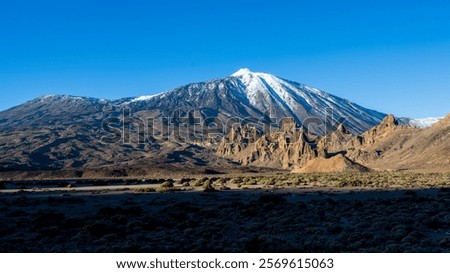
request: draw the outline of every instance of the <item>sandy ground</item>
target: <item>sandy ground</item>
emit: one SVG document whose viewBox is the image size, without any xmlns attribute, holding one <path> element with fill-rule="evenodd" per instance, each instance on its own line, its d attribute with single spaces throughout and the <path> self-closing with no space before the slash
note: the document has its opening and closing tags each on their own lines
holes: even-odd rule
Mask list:
<svg viewBox="0 0 450 273">
<path fill-rule="evenodd" d="M 136 193 L 134 188 L 159 187 L 155 184 L 145 185 L 112 185 L 69 188 L 37 188 L 25 190 L 5 189 L 0 194 L 0 252 L 7 252 L 450 252 L 450 192 L 449 188 L 390 190 L 348 188 L 272 189 L 225 190 L 216 192 L 202 192 L 200 188 L 184 192 L 154 193 Z"/>
</svg>

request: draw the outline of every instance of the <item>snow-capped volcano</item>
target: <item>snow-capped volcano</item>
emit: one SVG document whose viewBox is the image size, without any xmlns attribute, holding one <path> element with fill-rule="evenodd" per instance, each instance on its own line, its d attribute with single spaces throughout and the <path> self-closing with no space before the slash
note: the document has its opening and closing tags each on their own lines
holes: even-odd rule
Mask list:
<svg viewBox="0 0 450 273">
<path fill-rule="evenodd" d="M 246 75 L 251 74 L 266 74 L 264 73 L 255 73 L 250 70 L 251 69 L 246 68 L 242 68 L 240 69 L 231 75 L 233 77 L 237 77 Z"/>
<path fill-rule="evenodd" d="M 172 110 L 177 109 L 184 111 L 198 110 L 205 114 L 204 118 L 215 118 L 221 115 L 242 119 L 251 119 L 267 121 L 287 117 L 293 117 L 299 124 L 303 124 L 315 133 L 323 134 L 335 127 L 333 120 L 341 119 L 348 128 L 354 133 L 360 133 L 379 123 L 386 115 L 382 113 L 362 107 L 347 100 L 332 95 L 315 88 L 278 77 L 267 73 L 253 72 L 247 68 L 242 68 L 228 77 L 199 83 L 189 84 L 157 95 L 137 97 L 126 103 L 150 109 Z M 332 112 L 333 118 L 329 117 Z"/>
<path fill-rule="evenodd" d="M 243 124 L 250 124 L 262 130 L 269 129 L 268 125 L 275 127 L 283 117 L 292 117 L 312 133 L 322 135 L 337 128 L 340 119 L 351 133 L 360 133 L 380 123 L 386 114 L 364 108 L 347 100 L 343 99 L 309 86 L 266 73 L 253 72 L 248 69 L 241 69 L 228 77 L 189 84 L 155 95 L 110 100 L 58 95 L 44 96 L 7 110 L 0 112 L 0 141 L 4 158 L 0 162 L 0 170 L 34 170 L 88 167 L 93 168 L 102 168 L 108 165 L 118 169 L 135 165 L 148 166 L 170 163 L 193 166 L 203 166 L 207 164 L 217 164 L 221 166 L 227 162 L 219 160 L 210 148 L 232 127 Z M 328 116 L 331 110 L 333 117 Z"/>
<path fill-rule="evenodd" d="M 251 104 L 259 109 L 277 108 L 282 109 L 284 113 L 292 115 L 297 121 L 302 122 L 308 117 L 317 117 L 321 115 L 327 115 L 330 111 L 337 117 L 348 119 L 348 124 L 353 128 L 355 132 L 366 129 L 365 123 L 372 124 L 376 124 L 384 118 L 385 114 L 366 109 L 347 100 L 332 95 L 315 88 L 302 84 L 287 80 L 281 78 L 270 74 L 253 72 L 248 69 L 241 69 L 232 75 L 237 81 L 236 87 L 242 90 L 247 96 Z M 362 125 L 359 121 L 362 121 Z"/>
<path fill-rule="evenodd" d="M 191 123 L 203 121 L 209 124 L 220 124 L 225 131 L 238 122 L 250 123 L 264 130 L 269 124 L 274 127 L 283 117 L 292 117 L 312 133 L 324 134 L 334 129 L 340 124 L 336 121 L 341 120 L 352 133 L 358 134 L 378 124 L 387 115 L 376 111 L 367 109 L 351 102 L 309 86 L 291 81 L 266 73 L 256 72 L 243 68 L 229 76 L 224 78 L 189 84 L 159 94 L 130 98 L 126 98 L 114 101 L 80 97 L 55 95 L 41 97 L 0 113 L 0 123 L 11 128 L 18 125 L 38 127 L 50 124 L 69 124 L 75 121 L 90 120 L 94 123 L 112 116 L 116 117 L 120 116 L 124 108 L 128 108 L 131 112 L 144 120 L 148 117 L 157 118 L 168 118 L 173 121 L 178 122 L 190 115 Z"/>
</svg>

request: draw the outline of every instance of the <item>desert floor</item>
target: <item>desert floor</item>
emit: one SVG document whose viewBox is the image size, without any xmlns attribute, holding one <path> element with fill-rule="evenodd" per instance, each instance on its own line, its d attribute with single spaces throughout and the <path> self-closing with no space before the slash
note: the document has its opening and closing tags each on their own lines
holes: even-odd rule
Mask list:
<svg viewBox="0 0 450 273">
<path fill-rule="evenodd" d="M 29 181 L 3 183 L 0 195 L 0 252 L 7 252 L 450 252 L 450 190 L 446 175 L 423 176 L 442 181 L 434 185 L 420 186 L 424 182 L 417 178 L 407 186 L 401 183 L 391 188 L 367 186 L 362 178 L 354 185 L 346 183 L 331 186 L 304 183 L 279 186 L 268 178 L 269 183 L 259 183 L 247 178 L 237 182 L 232 179 L 217 178 L 208 186 L 201 184 L 202 179 L 179 181 L 173 183 L 140 181 L 67 181 L 57 183 Z M 334 176 L 324 177 L 320 179 L 332 180 Z M 281 177 L 275 177 L 275 181 L 282 181 Z M 212 191 L 210 185 L 218 191 Z"/>
</svg>

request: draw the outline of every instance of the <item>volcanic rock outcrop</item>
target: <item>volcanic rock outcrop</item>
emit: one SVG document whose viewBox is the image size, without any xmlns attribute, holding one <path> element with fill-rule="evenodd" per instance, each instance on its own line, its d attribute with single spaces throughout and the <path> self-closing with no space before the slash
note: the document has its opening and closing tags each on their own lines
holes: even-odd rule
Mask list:
<svg viewBox="0 0 450 273">
<path fill-rule="evenodd" d="M 369 171 L 368 168 L 357 163 L 352 161 L 342 154 L 338 154 L 330 158 L 316 158 L 309 161 L 302 167 L 298 167 L 293 169 L 292 173 L 320 173 L 341 172 L 360 172 Z"/>
<path fill-rule="evenodd" d="M 217 151 L 217 155 L 231 157 L 243 165 L 248 165 L 275 168 L 281 168 L 288 169 L 294 166 L 302 165 L 314 158 L 318 156 L 315 147 L 315 143 L 311 142 L 303 128 L 297 126 L 294 119 L 283 119 L 280 125 L 281 130 L 275 130 L 264 134 L 252 143 L 246 143 L 241 145 L 238 143 L 229 143 L 228 141 L 232 139 L 240 139 L 242 136 L 236 137 L 238 129 L 234 129 L 224 138 Z"/>
<path fill-rule="evenodd" d="M 258 138 L 252 138 L 253 144 L 247 141 L 242 144 L 236 143 L 222 143 L 217 152 L 221 156 L 227 156 L 244 165 L 291 169 L 298 173 L 307 172 L 325 172 L 366 171 L 370 169 L 381 170 L 411 170 L 450 171 L 450 115 L 431 127 L 424 129 L 408 126 L 402 126 L 393 115 L 388 115 L 380 124 L 357 136 L 352 135 L 344 125 L 339 125 L 335 131 L 322 137 L 314 137 L 309 134 L 292 120 L 287 120 L 279 126 L 281 130 L 274 130 L 264 134 Z M 239 140 L 234 130 L 224 139 L 231 140 Z"/>
</svg>

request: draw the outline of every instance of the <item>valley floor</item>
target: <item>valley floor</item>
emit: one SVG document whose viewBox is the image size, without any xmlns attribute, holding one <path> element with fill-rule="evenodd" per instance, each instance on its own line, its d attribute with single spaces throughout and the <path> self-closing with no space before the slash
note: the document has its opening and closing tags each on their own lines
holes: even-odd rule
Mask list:
<svg viewBox="0 0 450 273">
<path fill-rule="evenodd" d="M 367 186 L 363 176 L 340 187 L 304 183 L 281 186 L 271 185 L 271 177 L 256 179 L 256 184 L 251 178 L 235 183 L 230 179 L 216 178 L 211 185 L 221 191 L 205 190 L 212 187 L 199 184 L 202 179 L 189 182 L 176 181 L 172 187 L 171 183 L 124 185 L 106 185 L 87 188 L 80 184 L 66 188 L 32 188 L 17 190 L 6 187 L 0 194 L 0 252 L 7 252 L 450 252 L 450 189 L 445 174 L 439 183 L 420 187 L 412 182 L 408 185 L 398 185 L 391 189 Z M 298 176 L 281 175 L 276 177 L 276 182 L 288 178 Z M 329 175 L 324 177 L 330 181 L 339 175 Z M 433 181 L 439 181 L 432 175 L 423 175 Z M 423 183 L 416 176 L 416 183 Z M 268 183 L 260 183 L 264 178 Z"/>
</svg>

